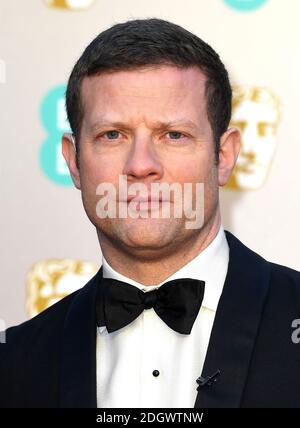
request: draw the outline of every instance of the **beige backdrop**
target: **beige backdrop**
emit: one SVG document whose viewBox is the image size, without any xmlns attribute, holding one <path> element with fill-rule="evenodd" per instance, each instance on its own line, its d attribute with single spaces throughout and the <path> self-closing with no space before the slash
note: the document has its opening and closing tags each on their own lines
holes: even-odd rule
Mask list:
<svg viewBox="0 0 300 428">
<path fill-rule="evenodd" d="M 1 213 L 1 264 L 0 319 L 8 326 L 24 321 L 27 317 L 25 309 L 25 275 L 34 262 L 52 257 L 89 260 L 100 266 L 101 256 L 94 228 L 87 218 L 81 204 L 80 194 L 75 188 L 58 186 L 43 174 L 38 159 L 39 150 L 46 133 L 41 124 L 38 114 L 42 98 L 52 86 L 66 83 L 71 68 L 85 46 L 101 31 L 114 23 L 124 21 L 130 18 L 161 17 L 182 25 L 208 42 L 219 52 L 231 74 L 232 81 L 241 85 L 268 86 L 279 96 L 282 104 L 281 122 L 278 131 L 278 145 L 268 180 L 260 190 L 244 192 L 229 190 L 220 191 L 224 226 L 235 234 L 246 244 L 268 259 L 300 270 L 299 219 L 300 215 L 299 182 L 300 139 L 298 129 L 299 119 L 300 79 L 300 4 L 299 0 L 270 0 L 262 7 L 251 13 L 238 12 L 227 6 L 223 0 L 108 0 L 95 0 L 89 9 L 82 11 L 72 11 L 49 8 L 44 0 L 0 0 L 0 57 Z"/>
</svg>

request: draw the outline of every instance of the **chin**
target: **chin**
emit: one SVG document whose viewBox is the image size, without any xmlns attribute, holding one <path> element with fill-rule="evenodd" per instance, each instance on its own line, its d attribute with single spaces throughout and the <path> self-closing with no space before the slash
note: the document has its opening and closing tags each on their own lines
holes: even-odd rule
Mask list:
<svg viewBox="0 0 300 428">
<path fill-rule="evenodd" d="M 111 224 L 109 229 L 103 230 L 104 233 L 111 238 L 118 241 L 128 248 L 134 249 L 138 252 L 143 251 L 155 251 L 174 245 L 175 238 L 179 236 L 179 231 L 182 227 L 176 220 L 170 221 L 170 219 L 131 219 L 131 221 Z"/>
<path fill-rule="evenodd" d="M 125 239 L 122 243 L 127 254 L 129 254 L 136 259 L 147 261 L 156 260 L 160 260 L 165 257 L 173 253 L 174 241 L 162 240 L 154 240 L 153 238 L 144 236 L 143 238 L 133 239 L 132 237 Z"/>
<path fill-rule="evenodd" d="M 127 240 L 134 243 L 138 246 L 147 246 L 149 245 L 158 247 L 162 245 L 165 241 L 172 240 L 172 236 L 173 234 L 169 224 L 165 221 L 159 220 L 153 221 L 146 220 L 136 219 L 133 224 L 123 229 L 124 236 L 126 236 Z"/>
</svg>

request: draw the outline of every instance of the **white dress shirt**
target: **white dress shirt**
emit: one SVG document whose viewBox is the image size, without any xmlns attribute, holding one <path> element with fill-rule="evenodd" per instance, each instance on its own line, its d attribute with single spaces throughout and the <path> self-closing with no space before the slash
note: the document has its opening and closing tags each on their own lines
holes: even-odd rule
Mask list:
<svg viewBox="0 0 300 428">
<path fill-rule="evenodd" d="M 173 330 L 162 321 L 153 308 L 145 310 L 132 323 L 110 334 L 105 327 L 98 327 L 97 340 L 97 408 L 194 408 L 197 394 L 197 386 L 196 379 L 201 375 L 216 310 L 227 272 L 229 257 L 229 249 L 223 227 L 221 226 L 218 233 L 212 242 L 197 256 L 163 282 L 181 278 L 191 278 L 205 281 L 205 290 L 203 302 L 192 329 L 189 335 L 181 334 Z M 145 286 L 116 272 L 103 257 L 103 276 L 127 282 L 147 292 L 159 287 L 162 283 L 154 286 Z"/>
</svg>

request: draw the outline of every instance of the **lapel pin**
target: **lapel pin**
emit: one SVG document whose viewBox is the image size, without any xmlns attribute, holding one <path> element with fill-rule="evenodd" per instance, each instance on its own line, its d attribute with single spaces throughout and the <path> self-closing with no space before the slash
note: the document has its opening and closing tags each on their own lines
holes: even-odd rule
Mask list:
<svg viewBox="0 0 300 428">
<path fill-rule="evenodd" d="M 200 387 L 206 386 L 210 386 L 217 381 L 220 374 L 220 370 L 217 370 L 216 372 L 209 376 L 204 377 L 202 376 L 198 377 L 196 381 L 198 384 L 197 391 L 199 391 Z"/>
</svg>

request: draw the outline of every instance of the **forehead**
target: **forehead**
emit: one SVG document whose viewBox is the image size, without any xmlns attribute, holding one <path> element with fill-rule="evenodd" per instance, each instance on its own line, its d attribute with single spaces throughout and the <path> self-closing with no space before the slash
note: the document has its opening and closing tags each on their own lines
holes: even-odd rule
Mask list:
<svg viewBox="0 0 300 428">
<path fill-rule="evenodd" d="M 206 107 L 205 96 L 205 89 L 206 77 L 202 71 L 197 67 L 181 68 L 169 65 L 161 65 L 121 71 L 111 72 L 106 72 L 99 75 L 90 76 L 83 79 L 81 90 L 81 99 L 85 115 L 91 115 L 96 110 L 105 110 L 114 108 L 123 113 L 137 111 L 140 109 L 153 111 L 155 105 L 158 114 L 162 114 L 160 110 L 168 110 L 172 111 L 196 108 L 198 111 Z"/>
<path fill-rule="evenodd" d="M 147 88 L 151 87 L 153 91 L 158 87 L 164 86 L 166 90 L 173 87 L 179 88 L 180 87 L 185 90 L 196 86 L 203 89 L 206 79 L 206 77 L 202 71 L 196 66 L 186 68 L 182 68 L 172 65 L 154 65 L 152 66 L 141 67 L 131 70 L 125 70 L 106 72 L 84 78 L 82 84 L 82 92 L 84 92 L 99 86 L 105 89 L 112 91 L 117 83 L 119 90 L 119 88 L 131 90 L 134 95 L 134 91 L 139 91 L 140 87 Z"/>
</svg>

